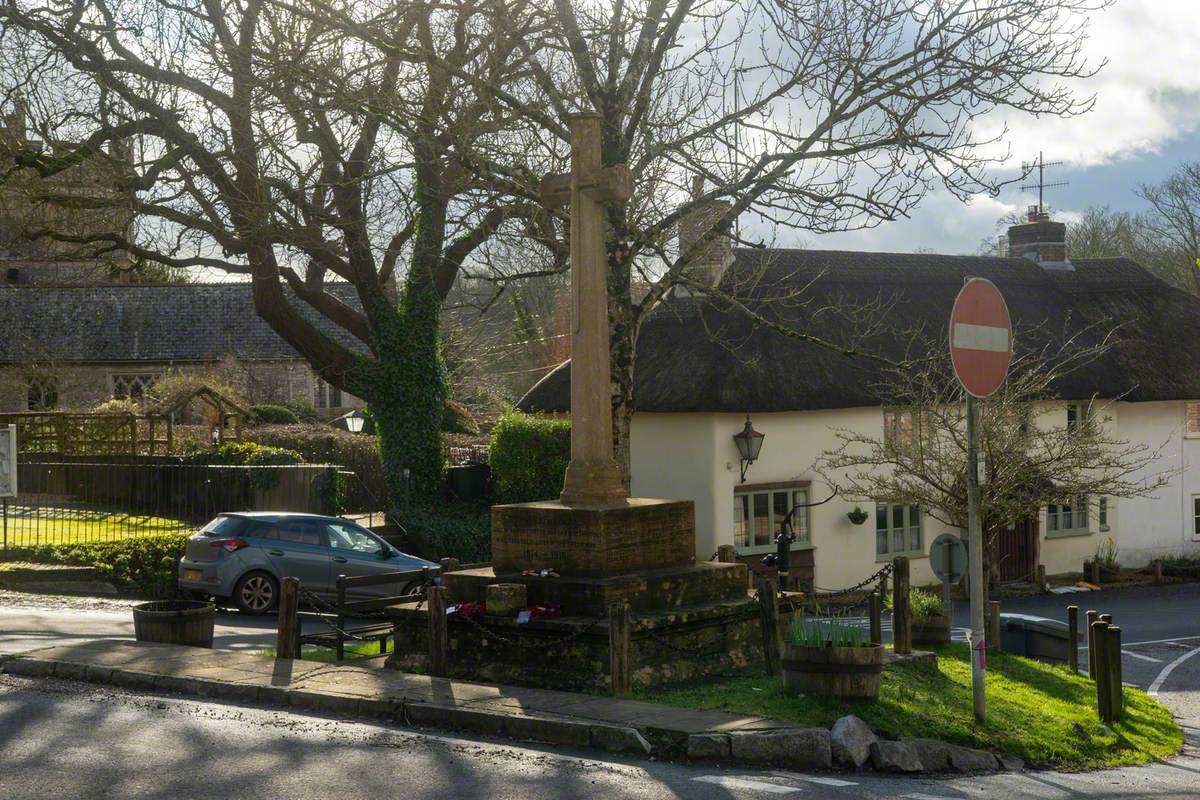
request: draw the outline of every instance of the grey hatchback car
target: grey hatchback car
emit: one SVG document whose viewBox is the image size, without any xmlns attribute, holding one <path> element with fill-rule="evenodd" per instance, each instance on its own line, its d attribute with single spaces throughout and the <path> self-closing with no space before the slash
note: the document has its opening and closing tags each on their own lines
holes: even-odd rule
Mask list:
<svg viewBox="0 0 1200 800">
<path fill-rule="evenodd" d="M 187 594 L 231 602 L 246 613 L 266 613 L 278 603 L 280 578 L 298 577 L 303 588 L 326 597 L 334 594 L 338 575 L 357 576 L 399 572 L 426 568 L 437 570 L 439 565 L 401 552 L 370 531 L 343 518 L 293 513 L 246 512 L 220 514 L 187 540 L 186 551 L 178 566 L 178 585 Z M 410 593 L 414 584 L 396 586 L 388 584 L 364 589 L 362 594 L 393 595 Z"/>
</svg>

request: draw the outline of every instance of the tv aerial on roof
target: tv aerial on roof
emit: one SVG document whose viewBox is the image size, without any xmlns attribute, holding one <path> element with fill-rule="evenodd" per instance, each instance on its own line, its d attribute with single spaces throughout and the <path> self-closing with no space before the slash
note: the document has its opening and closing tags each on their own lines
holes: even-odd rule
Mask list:
<svg viewBox="0 0 1200 800">
<path fill-rule="evenodd" d="M 1038 202 L 1036 208 L 1030 208 L 1031 212 L 1041 215 L 1045 212 L 1044 197 L 1044 191 L 1048 188 L 1065 186 L 1070 183 L 1065 181 L 1050 183 L 1045 183 L 1045 170 L 1049 167 L 1063 166 L 1064 162 L 1060 160 L 1048 162 L 1044 160 L 1043 152 L 1039 151 L 1038 157 L 1034 162 L 1022 162 L 1023 177 L 1029 177 L 1036 168 L 1038 175 L 1037 183 L 1020 185 L 1022 190 L 1038 189 Z"/>
</svg>

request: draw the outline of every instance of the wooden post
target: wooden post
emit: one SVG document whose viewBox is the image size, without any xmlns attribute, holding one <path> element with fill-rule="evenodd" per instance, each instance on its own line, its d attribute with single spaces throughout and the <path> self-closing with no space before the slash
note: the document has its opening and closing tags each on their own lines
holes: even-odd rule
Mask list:
<svg viewBox="0 0 1200 800">
<path fill-rule="evenodd" d="M 719 546 L 717 550 L 717 561 L 720 563 L 737 563 L 736 553 L 736 549 L 733 545 L 725 544 Z"/>
<path fill-rule="evenodd" d="M 1156 559 L 1153 566 L 1154 584 L 1157 585 L 1161 585 L 1163 581 L 1163 564 L 1161 559 Z"/>
<path fill-rule="evenodd" d="M 881 599 L 888 595 L 889 587 L 887 575 L 882 575 L 879 581 L 878 588 L 878 592 Z"/>
<path fill-rule="evenodd" d="M 1095 679 L 1096 685 L 1097 707 L 1099 719 L 1106 724 L 1110 724 L 1112 720 L 1111 709 L 1111 690 L 1109 684 L 1109 662 L 1106 654 L 1107 648 L 1107 640 L 1106 631 L 1109 625 L 1101 620 L 1092 624 L 1093 634 L 1092 638 L 1096 648 L 1095 666 L 1096 670 Z"/>
<path fill-rule="evenodd" d="M 1085 615 L 1087 628 L 1088 671 L 1088 677 L 1095 681 L 1096 674 L 1094 629 L 1093 626 L 1098 619 L 1098 612 L 1094 610 L 1088 610 Z"/>
<path fill-rule="evenodd" d="M 761 613 L 764 653 L 768 674 L 773 675 L 782 675 L 781 635 L 779 621 L 779 610 L 775 578 L 770 575 L 760 575 L 757 582 Z"/>
<path fill-rule="evenodd" d="M 912 636 L 911 615 L 909 609 L 910 572 L 908 557 L 899 556 L 894 559 L 893 606 L 893 644 L 894 652 L 898 654 L 908 654 L 912 652 Z"/>
<path fill-rule="evenodd" d="M 1046 569 L 1044 564 L 1038 564 L 1036 568 L 1036 578 L 1039 591 L 1045 591 L 1047 587 Z"/>
<path fill-rule="evenodd" d="M 1090 582 L 1094 585 L 1100 585 L 1100 565 L 1098 559 L 1094 559 L 1090 564 Z"/>
<path fill-rule="evenodd" d="M 614 695 L 627 694 L 631 689 L 630 648 L 631 618 L 629 605 L 625 602 L 609 604 L 610 685 Z"/>
<path fill-rule="evenodd" d="M 461 568 L 461 563 L 459 559 L 450 557 L 440 559 L 441 573 L 444 574 L 457 571 Z"/>
<path fill-rule="evenodd" d="M 1121 628 L 1110 624 L 1107 628 L 1105 636 L 1106 640 L 1106 652 L 1109 686 L 1109 704 L 1111 717 L 1114 721 L 1122 719 L 1123 713 L 1123 672 L 1121 660 Z"/>
<path fill-rule="evenodd" d="M 872 645 L 882 645 L 882 607 L 881 597 L 877 592 L 872 592 L 869 598 L 870 630 L 870 639 Z"/>
<path fill-rule="evenodd" d="M 427 602 L 429 618 L 429 630 L 428 634 L 429 644 L 429 675 L 439 677 L 446 677 L 448 670 L 448 623 L 446 611 L 446 589 L 441 586 L 430 586 L 427 591 Z"/>
<path fill-rule="evenodd" d="M 989 601 L 988 606 L 987 632 L 986 637 L 988 651 L 1001 652 L 1000 601 Z"/>
<path fill-rule="evenodd" d="M 1068 623 L 1069 645 L 1067 657 L 1068 668 L 1074 675 L 1078 672 L 1078 606 L 1069 606 L 1067 610 L 1068 612 Z"/>
<path fill-rule="evenodd" d="M 299 620 L 297 616 L 300 580 L 294 577 L 286 577 L 281 581 L 277 623 L 276 658 L 293 658 L 299 655 Z"/>
</svg>

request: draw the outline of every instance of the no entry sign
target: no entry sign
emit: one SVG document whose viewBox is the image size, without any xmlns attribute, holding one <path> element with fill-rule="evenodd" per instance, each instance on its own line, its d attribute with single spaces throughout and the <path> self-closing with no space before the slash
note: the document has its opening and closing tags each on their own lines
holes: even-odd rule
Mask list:
<svg viewBox="0 0 1200 800">
<path fill-rule="evenodd" d="M 1002 383 L 1010 365 L 1012 353 L 1012 332 L 1010 315 L 1006 303 L 996 286 L 985 278 L 970 278 L 956 298 L 950 321 L 950 350 L 955 374 L 968 393 L 974 397 L 985 398 L 994 393 Z"/>
</svg>

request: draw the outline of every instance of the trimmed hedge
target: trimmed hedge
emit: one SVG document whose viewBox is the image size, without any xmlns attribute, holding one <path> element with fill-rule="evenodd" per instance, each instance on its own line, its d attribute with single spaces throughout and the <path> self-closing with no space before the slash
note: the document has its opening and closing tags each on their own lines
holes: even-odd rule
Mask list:
<svg viewBox="0 0 1200 800">
<path fill-rule="evenodd" d="M 348 511 L 368 511 L 382 509 L 387 493 L 376 437 L 346 432 L 326 425 L 301 425 L 270 425 L 257 427 L 244 432 L 244 437 L 250 441 L 299 453 L 307 462 L 335 464 L 357 474 L 361 482 L 351 479 L 341 482 L 341 503 Z"/>
<path fill-rule="evenodd" d="M 300 417 L 291 409 L 281 405 L 267 404 L 253 405 L 250 410 L 253 416 L 253 423 L 257 425 L 278 424 L 276 425 L 300 424 Z"/>
<path fill-rule="evenodd" d="M 58 563 L 91 567 L 104 579 L 114 584 L 120 591 L 155 598 L 170 598 L 178 595 L 177 574 L 179 560 L 183 556 L 186 546 L 187 533 L 125 538 L 109 542 L 50 545 L 13 551 L 24 559 L 48 563 Z"/>
<path fill-rule="evenodd" d="M 565 471 L 570 459 L 570 421 L 514 412 L 506 413 L 493 427 L 488 459 L 492 471 L 493 495 L 498 504 L 536 501 L 554 499 L 561 493 Z"/>
<path fill-rule="evenodd" d="M 490 562 L 490 545 L 491 539 L 490 510 L 485 507 L 450 505 L 432 509 L 411 508 L 399 513 L 399 523 L 415 540 L 428 546 L 431 558 L 435 560 L 446 557 L 456 558 L 465 563 Z"/>
<path fill-rule="evenodd" d="M 305 463 L 302 454 L 294 450 L 265 445 L 252 441 L 227 443 L 215 449 L 197 451 L 185 457 L 187 463 L 228 466 L 272 466 L 291 465 Z"/>
</svg>

